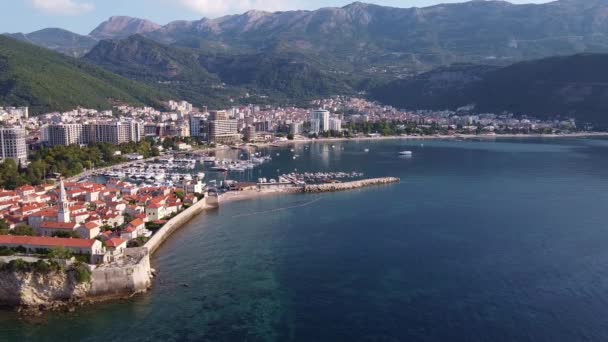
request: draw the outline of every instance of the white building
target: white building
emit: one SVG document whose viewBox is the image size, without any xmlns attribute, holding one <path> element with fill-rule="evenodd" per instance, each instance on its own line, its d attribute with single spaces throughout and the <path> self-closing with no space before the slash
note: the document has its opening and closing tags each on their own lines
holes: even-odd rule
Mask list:
<svg viewBox="0 0 608 342">
<path fill-rule="evenodd" d="M 320 120 L 316 119 L 312 119 L 310 123 L 311 125 L 310 129 L 310 133 L 314 134 L 318 134 L 321 132 L 320 127 Z"/>
<path fill-rule="evenodd" d="M 75 144 L 84 145 L 92 143 L 99 143 L 104 142 L 118 144 L 129 142 L 140 142 L 144 137 L 144 123 L 133 120 L 131 121 L 96 121 L 89 123 L 79 124 L 81 123 L 67 124 L 62 123 L 46 125 L 42 130 L 42 140 L 51 146 L 62 145 L 71 145 Z"/>
<path fill-rule="evenodd" d="M 290 126 L 290 133 L 294 135 L 300 134 L 302 131 L 302 124 L 299 122 L 293 122 Z"/>
<path fill-rule="evenodd" d="M 330 131 L 329 123 L 329 119 L 330 115 L 329 111 L 325 110 L 316 110 L 312 112 L 312 119 L 314 120 L 318 120 L 319 122 L 319 128 L 320 132 Z"/>
<path fill-rule="evenodd" d="M 341 131 L 342 127 L 342 120 L 341 120 L 337 118 L 330 118 L 329 121 L 329 130 L 338 132 Z"/>
<path fill-rule="evenodd" d="M 21 127 L 15 127 L 7 128 L 0 128 L 0 156 L 2 160 L 9 158 L 14 160 L 17 164 L 21 163 L 24 166 L 27 162 L 27 157 L 26 134 L 25 128 Z"/>
</svg>

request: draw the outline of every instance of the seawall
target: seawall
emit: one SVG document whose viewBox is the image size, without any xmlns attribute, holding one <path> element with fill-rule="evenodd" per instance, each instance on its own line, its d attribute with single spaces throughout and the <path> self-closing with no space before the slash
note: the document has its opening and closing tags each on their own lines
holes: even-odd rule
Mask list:
<svg viewBox="0 0 608 342">
<path fill-rule="evenodd" d="M 148 250 L 150 254 L 153 254 L 172 233 L 186 223 L 203 211 L 208 208 L 206 198 L 207 200 L 207 196 L 189 208 L 180 213 L 169 221 L 158 231 L 151 238 L 144 246 Z"/>
<path fill-rule="evenodd" d="M 339 183 L 333 183 L 310 185 L 305 185 L 302 192 L 309 193 L 317 193 L 328 192 L 343 191 L 352 190 L 365 187 L 381 185 L 396 183 L 400 182 L 400 179 L 395 177 L 386 177 L 380 178 L 367 179 L 349 182 Z"/>
<path fill-rule="evenodd" d="M 149 252 L 147 248 L 129 248 L 125 250 L 125 262 L 120 265 L 106 265 L 93 269 L 92 274 L 91 288 L 87 296 L 101 299 L 106 298 L 122 297 L 129 296 L 135 294 L 145 292 L 151 285 L 152 272 L 151 272 Z"/>
</svg>

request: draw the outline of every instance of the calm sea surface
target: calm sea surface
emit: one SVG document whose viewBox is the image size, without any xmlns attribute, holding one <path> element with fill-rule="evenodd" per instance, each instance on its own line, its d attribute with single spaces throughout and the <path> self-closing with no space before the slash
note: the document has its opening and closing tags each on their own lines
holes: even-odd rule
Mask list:
<svg viewBox="0 0 608 342">
<path fill-rule="evenodd" d="M 201 215 L 174 235 L 152 259 L 159 274 L 150 293 L 126 301 L 104 304 L 65 314 L 50 314 L 36 320 L 20 320 L 12 313 L 0 311 L 0 341 L 425 341 L 608 341 L 608 140 L 519 140 L 478 142 L 410 141 L 349 142 L 296 147 L 297 160 L 288 148 L 272 150 L 276 160 L 243 176 L 244 180 L 294 171 L 363 171 L 367 177 L 399 176 L 401 184 L 323 195 L 289 195 L 228 204 L 216 211 Z M 413 150 L 413 158 L 399 158 L 397 151 Z"/>
</svg>

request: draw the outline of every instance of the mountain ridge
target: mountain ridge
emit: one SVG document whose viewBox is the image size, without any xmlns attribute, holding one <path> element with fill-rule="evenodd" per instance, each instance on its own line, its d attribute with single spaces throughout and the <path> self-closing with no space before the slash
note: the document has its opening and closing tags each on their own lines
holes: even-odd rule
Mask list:
<svg viewBox="0 0 608 342">
<path fill-rule="evenodd" d="M 148 86 L 137 83 L 85 62 L 65 55 L 8 37 L 0 36 L 0 103 L 7 106 L 30 106 L 32 113 L 38 113 L 56 110 L 70 110 L 78 106 L 85 106 L 90 108 L 109 109 L 116 103 L 127 103 L 137 105 L 159 106 L 161 101 L 168 98 L 167 94 Z"/>
<path fill-rule="evenodd" d="M 111 17 L 90 33 L 94 39 L 122 39 L 134 34 L 140 34 L 163 44 L 198 49 L 216 49 L 227 52 L 246 53 L 289 51 L 317 57 L 342 66 L 341 71 L 365 71 L 371 68 L 386 67 L 394 75 L 410 75 L 426 71 L 438 66 L 456 63 L 476 63 L 505 65 L 524 60 L 542 58 L 558 54 L 568 55 L 586 52 L 608 53 L 608 3 L 604 1 L 559 0 L 542 4 L 514 4 L 504 1 L 475 1 L 406 8 L 391 7 L 357 2 L 341 7 L 326 7 L 315 10 L 300 10 L 276 12 L 252 11 L 212 19 L 206 18 L 191 21 L 177 20 L 162 26 L 145 19 L 126 17 Z"/>
</svg>

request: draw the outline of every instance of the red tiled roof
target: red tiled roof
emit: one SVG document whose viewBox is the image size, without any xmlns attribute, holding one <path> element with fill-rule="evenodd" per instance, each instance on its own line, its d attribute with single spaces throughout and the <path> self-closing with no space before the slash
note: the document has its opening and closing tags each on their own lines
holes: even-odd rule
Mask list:
<svg viewBox="0 0 608 342">
<path fill-rule="evenodd" d="M 101 226 L 98 223 L 90 221 L 85 224 L 84 227 L 89 230 L 92 230 Z"/>
<path fill-rule="evenodd" d="M 89 248 L 92 247 L 96 240 L 63 238 L 42 237 L 16 236 L 6 235 L 4 236 L 0 236 L 0 245 L 28 246 L 32 245 L 35 246 L 58 247 Z"/>
<path fill-rule="evenodd" d="M 46 221 L 42 223 L 41 228 L 46 229 L 61 229 L 72 230 L 76 227 L 76 223 L 70 222 L 66 223 L 62 222 L 54 222 Z"/>
<path fill-rule="evenodd" d="M 106 241 L 106 246 L 108 247 L 115 248 L 125 243 L 127 241 L 119 238 L 112 238 Z"/>
<path fill-rule="evenodd" d="M 57 216 L 58 210 L 56 209 L 45 209 L 38 212 L 32 214 L 29 216 L 36 217 L 52 217 Z"/>
<path fill-rule="evenodd" d="M 136 227 L 140 226 L 144 224 L 144 222 L 141 218 L 137 218 L 133 220 L 128 224 L 135 227 Z"/>
</svg>

